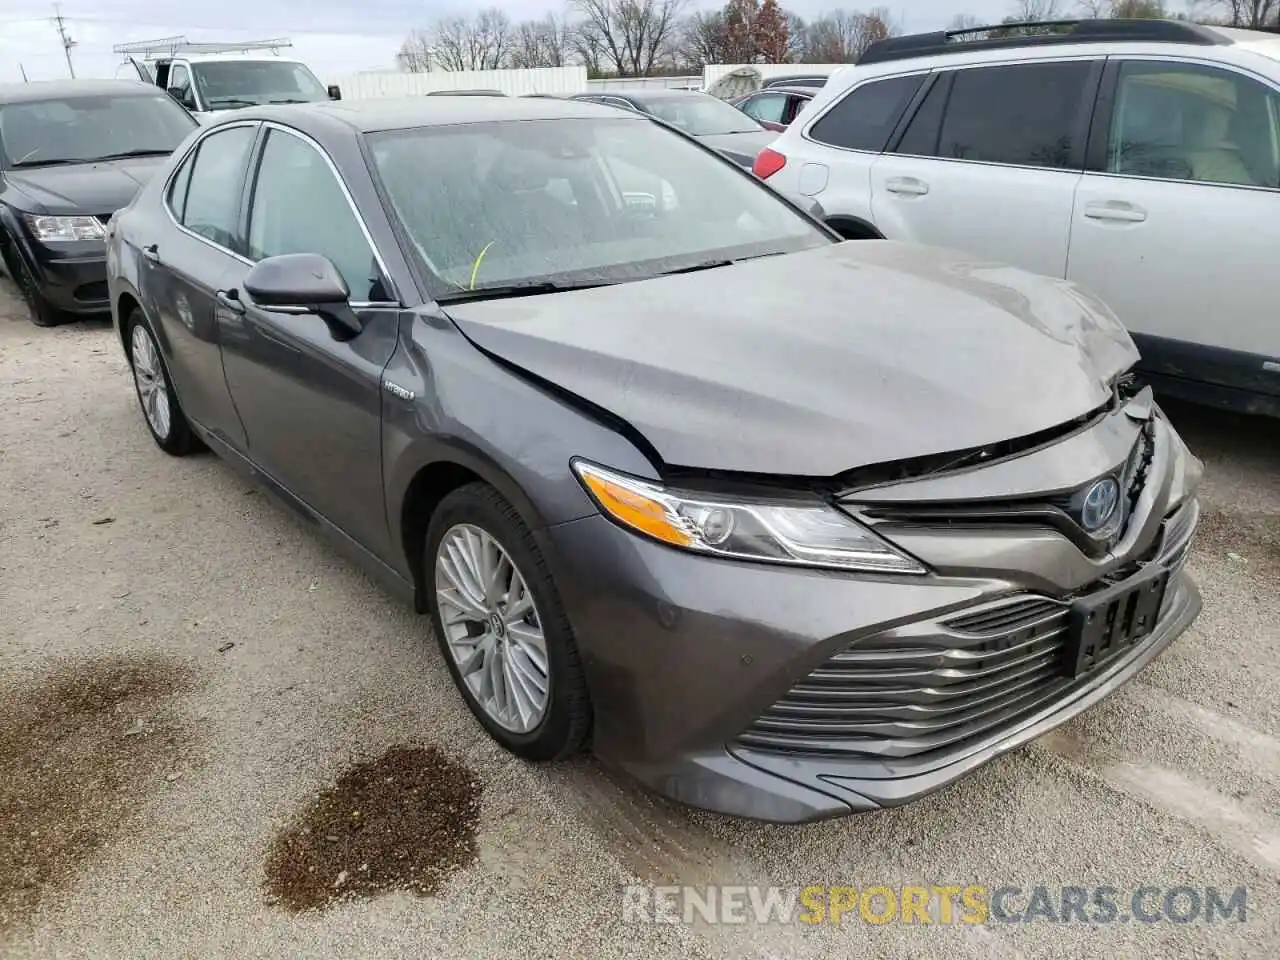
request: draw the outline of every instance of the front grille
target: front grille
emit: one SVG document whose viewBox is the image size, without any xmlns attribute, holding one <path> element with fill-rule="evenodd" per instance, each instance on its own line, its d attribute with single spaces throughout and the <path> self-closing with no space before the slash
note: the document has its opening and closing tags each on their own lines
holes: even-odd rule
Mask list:
<svg viewBox="0 0 1280 960">
<path fill-rule="evenodd" d="M 899 627 L 849 645 L 789 690 L 737 738 L 741 745 L 786 755 L 909 757 L 955 746 L 978 735 L 1009 724 L 1062 695 L 1074 682 L 1064 673 L 1064 645 L 1071 600 L 1024 594 L 1002 598 L 958 613 Z M 1180 565 L 1190 544 L 1199 508 L 1193 500 L 1168 515 L 1151 560 L 1174 569 Z M 1176 591 L 1167 591 L 1166 608 Z M 1110 577 L 1091 588 L 1108 585 Z"/>
<path fill-rule="evenodd" d="M 1067 622 L 1067 606 L 1041 596 L 1007 598 L 955 617 L 898 628 L 849 646 L 791 689 L 738 738 L 742 744 L 775 751 L 824 755 L 865 754 L 905 757 L 944 747 L 1012 720 L 1054 695 L 1061 679 L 1061 645 Z"/>
</svg>

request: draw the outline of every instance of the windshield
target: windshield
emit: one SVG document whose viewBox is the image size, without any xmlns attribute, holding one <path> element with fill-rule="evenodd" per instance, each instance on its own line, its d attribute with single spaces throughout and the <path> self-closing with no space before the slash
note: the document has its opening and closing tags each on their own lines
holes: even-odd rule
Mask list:
<svg viewBox="0 0 1280 960">
<path fill-rule="evenodd" d="M 322 101 L 328 99 L 327 90 L 304 64 L 286 61 L 234 61 L 192 63 L 191 68 L 201 98 L 210 110 L 232 109 L 269 103 Z"/>
<path fill-rule="evenodd" d="M 646 111 L 694 136 L 706 136 L 744 132 L 758 132 L 764 129 L 733 106 L 713 96 L 708 95 L 643 101 L 643 106 Z"/>
<path fill-rule="evenodd" d="M 768 188 L 711 152 L 657 124 L 643 119 L 603 118 L 472 123 L 376 133 L 368 136 L 375 167 L 420 261 L 436 284 L 433 297 L 446 300 L 469 291 L 551 281 L 560 285 L 621 282 L 720 262 L 802 250 L 833 241 Z"/>
<path fill-rule="evenodd" d="M 9 166 L 31 166 L 53 163 L 83 162 L 121 155 L 168 154 L 199 124 L 167 95 L 152 95 L 90 96 L 18 102 L 0 106 L 0 161 Z"/>
</svg>

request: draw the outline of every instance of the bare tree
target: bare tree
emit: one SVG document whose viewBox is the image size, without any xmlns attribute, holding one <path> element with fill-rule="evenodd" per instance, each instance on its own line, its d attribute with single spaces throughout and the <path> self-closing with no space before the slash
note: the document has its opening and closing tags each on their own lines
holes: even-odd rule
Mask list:
<svg viewBox="0 0 1280 960">
<path fill-rule="evenodd" d="M 952 18 L 948 25 L 948 30 L 958 31 L 961 30 L 971 30 L 985 25 L 981 19 L 969 13 L 959 13 Z"/>
<path fill-rule="evenodd" d="M 700 68 L 708 64 L 729 62 L 726 56 L 727 43 L 725 19 L 721 10 L 696 12 L 684 20 L 679 45 L 681 55 L 685 62 L 692 66 Z"/>
<path fill-rule="evenodd" d="M 412 73 L 418 73 L 429 72 L 432 68 L 433 48 L 431 35 L 424 31 L 415 29 L 411 31 L 402 43 L 399 51 L 396 56 L 400 69 Z"/>
<path fill-rule="evenodd" d="M 1013 12 L 1006 22 L 1038 22 L 1058 20 L 1063 18 L 1063 7 L 1062 0 L 1015 0 Z"/>
<path fill-rule="evenodd" d="M 578 30 L 583 39 L 581 43 L 598 49 L 602 66 L 612 67 L 619 76 L 647 76 L 670 51 L 677 38 L 680 12 L 685 0 L 572 0 L 572 5 L 583 18 Z"/>
<path fill-rule="evenodd" d="M 570 30 L 563 20 L 550 13 L 543 20 L 523 22 L 517 26 L 511 43 L 510 66 L 517 68 L 559 67 L 565 65 L 570 46 L 569 39 Z"/>
<path fill-rule="evenodd" d="M 1228 23 L 1233 26 L 1255 29 L 1262 27 L 1273 27 L 1280 24 L 1280 0 L 1215 0 L 1214 5 L 1223 10 Z"/>
<path fill-rule="evenodd" d="M 793 63 L 802 62 L 805 58 L 808 47 L 808 25 L 802 17 L 789 11 L 784 11 L 787 34 L 788 60 Z"/>
<path fill-rule="evenodd" d="M 880 8 L 868 12 L 837 10 L 820 17 L 809 24 L 807 35 L 806 61 L 820 63 L 842 63 L 855 62 L 871 44 L 892 36 L 897 32 L 891 23 L 887 10 Z"/>
<path fill-rule="evenodd" d="M 499 7 L 480 10 L 473 18 L 454 16 L 442 18 L 437 24 L 431 36 L 435 61 L 443 70 L 458 71 L 498 69 L 507 63 L 512 47 L 513 32 L 508 16 Z"/>
</svg>

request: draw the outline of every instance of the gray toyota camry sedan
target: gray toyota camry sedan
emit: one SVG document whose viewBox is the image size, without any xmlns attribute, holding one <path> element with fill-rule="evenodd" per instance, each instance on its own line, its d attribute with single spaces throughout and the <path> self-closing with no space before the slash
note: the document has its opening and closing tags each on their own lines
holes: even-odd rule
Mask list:
<svg viewBox="0 0 1280 960">
<path fill-rule="evenodd" d="M 462 697 L 496 741 L 527 760 L 554 760 L 586 748 L 655 790 L 692 805 L 765 820 L 801 822 L 903 803 L 941 787 L 1072 717 L 1135 676 L 1195 619 L 1200 595 L 1182 567 L 1197 520 L 1200 465 L 1131 371 L 1138 354 L 1114 314 L 1074 286 L 958 254 L 889 242 L 846 241 L 707 147 L 644 115 L 559 99 L 445 97 L 250 108 L 196 131 L 107 229 L 111 305 L 148 429 L 167 454 L 208 447 L 253 476 L 425 614 Z"/>
</svg>

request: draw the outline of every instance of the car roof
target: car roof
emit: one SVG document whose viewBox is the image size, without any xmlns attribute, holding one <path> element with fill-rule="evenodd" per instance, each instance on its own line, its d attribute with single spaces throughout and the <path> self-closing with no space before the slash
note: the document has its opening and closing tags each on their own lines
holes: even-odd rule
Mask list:
<svg viewBox="0 0 1280 960">
<path fill-rule="evenodd" d="M 304 63 L 300 59 L 280 56 L 248 53 L 186 54 L 180 53 L 176 55 L 157 58 L 157 62 L 184 60 L 193 64 L 212 62 L 275 62 L 295 64 Z"/>
<path fill-rule="evenodd" d="M 158 88 L 137 80 L 125 79 L 117 80 L 95 79 L 63 79 L 23 83 L 0 84 L 0 104 L 31 102 L 73 97 L 148 95 L 155 96 Z"/>
<path fill-rule="evenodd" d="M 673 88 L 645 89 L 639 88 L 627 90 L 613 90 L 591 91 L 577 96 L 611 96 L 629 100 L 638 103 L 682 100 L 680 99 L 707 98 L 717 99 L 702 91 Z"/>
<path fill-rule="evenodd" d="M 227 121 L 272 120 L 302 129 L 331 127 L 336 123 L 361 133 L 434 126 L 446 126 L 482 122 L 571 119 L 617 119 L 621 116 L 631 117 L 614 107 L 569 99 L 483 96 L 404 97 L 333 101 L 245 108 L 228 115 Z"/>
<path fill-rule="evenodd" d="M 793 93 L 811 96 L 815 95 L 824 88 L 820 87 L 799 84 L 780 84 L 775 86 L 765 87 L 744 96 L 754 96 L 769 93 Z"/>
</svg>

